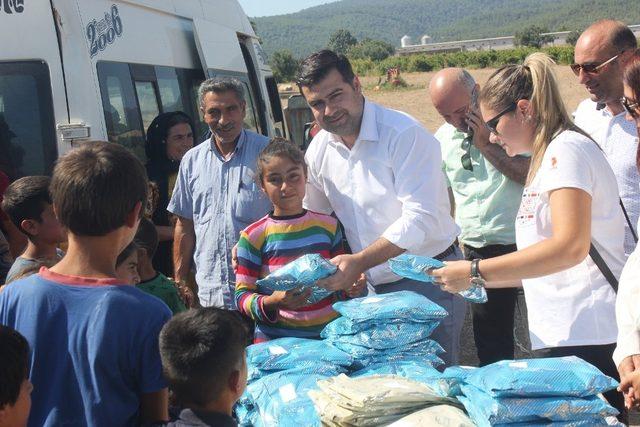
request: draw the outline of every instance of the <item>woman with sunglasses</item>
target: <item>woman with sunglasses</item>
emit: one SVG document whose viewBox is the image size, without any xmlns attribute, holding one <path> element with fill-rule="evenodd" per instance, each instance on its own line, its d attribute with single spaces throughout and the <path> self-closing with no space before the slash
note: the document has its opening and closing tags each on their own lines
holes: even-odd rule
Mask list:
<svg viewBox="0 0 640 427">
<path fill-rule="evenodd" d="M 617 346 L 613 357 L 621 377 L 621 384 L 620 389 L 624 394 L 626 407 L 640 406 L 640 265 L 640 251 L 637 246 L 635 251 L 630 255 L 621 276 L 616 307 L 616 316 L 618 328 L 618 335 Z M 636 50 L 630 59 L 623 78 L 624 88 L 624 96 L 621 101 L 626 111 L 628 119 L 634 120 L 640 135 L 640 50 Z M 640 168 L 640 148 L 636 157 L 639 170 Z"/>
<path fill-rule="evenodd" d="M 491 287 L 500 287 L 522 279 L 528 311 L 528 319 L 532 348 L 542 357 L 574 355 L 587 360 L 608 375 L 618 377 L 612 356 L 616 340 L 615 305 L 616 292 L 588 254 L 592 241 L 615 277 L 619 277 L 625 260 L 623 245 L 624 234 L 623 215 L 619 203 L 616 179 L 604 155 L 594 141 L 574 125 L 564 106 L 553 73 L 554 62 L 545 54 L 535 53 L 526 58 L 523 65 L 508 65 L 497 70 L 489 79 L 480 94 L 482 116 L 491 132 L 490 141 L 501 145 L 508 155 L 531 154 L 531 164 L 515 226 L 518 251 L 504 256 L 482 260 L 448 262 L 445 267 L 431 272 L 446 291 L 457 292 L 470 288 L 471 281 Z M 606 394 L 608 401 L 619 409 L 623 409 L 622 395 L 614 391 Z"/>
</svg>

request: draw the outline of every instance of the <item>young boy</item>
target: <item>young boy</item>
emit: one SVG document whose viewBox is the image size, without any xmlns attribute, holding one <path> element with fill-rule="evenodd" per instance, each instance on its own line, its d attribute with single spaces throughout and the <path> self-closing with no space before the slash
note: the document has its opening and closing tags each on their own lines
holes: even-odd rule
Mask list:
<svg viewBox="0 0 640 427">
<path fill-rule="evenodd" d="M 31 378 L 34 388 L 29 426 L 85 425 L 90 426 L 126 426 L 167 420 L 167 390 L 163 378 L 157 338 L 160 330 L 171 314 L 166 305 L 129 284 L 124 284 L 114 278 L 117 255 L 133 240 L 147 195 L 147 179 L 144 167 L 131 153 L 121 146 L 109 143 L 91 142 L 71 151 L 57 161 L 50 188 L 55 212 L 60 222 L 68 231 L 68 250 L 66 256 L 50 269 L 42 268 L 38 274 L 10 283 L 0 295 L 0 323 L 13 327 L 26 337 L 32 349 Z"/>
<path fill-rule="evenodd" d="M 11 328 L 0 325 L 0 427 L 26 427 L 31 405 L 30 394 L 33 387 L 29 379 L 29 347 L 25 338 L 19 333 Z"/>
<path fill-rule="evenodd" d="M 178 420 L 167 425 L 175 427 L 214 426 L 218 427 L 237 426 L 236 421 L 232 417 L 232 408 L 244 391 L 247 379 L 245 348 L 248 338 L 248 333 L 239 315 L 234 312 L 212 307 L 190 310 L 176 315 L 165 325 L 160 335 L 160 349 L 165 375 L 175 396 L 184 408 L 181 412 Z"/>
<path fill-rule="evenodd" d="M 154 269 L 152 261 L 158 245 L 158 235 L 155 225 L 148 219 L 142 218 L 135 237 L 135 241 L 138 247 L 137 267 L 140 281 L 136 286 L 140 289 L 163 300 L 174 314 L 187 310 L 178 293 L 177 285 L 161 273 Z"/>
<path fill-rule="evenodd" d="M 28 176 L 19 179 L 12 183 L 6 190 L 2 203 L 2 209 L 9 217 L 14 225 L 27 236 L 28 242 L 26 249 L 14 262 L 7 275 L 6 282 L 11 282 L 25 270 L 39 263 L 42 259 L 59 261 L 63 254 L 56 246 L 67 239 L 65 234 L 53 211 L 51 197 L 49 192 L 50 178 L 46 176 Z"/>
</svg>

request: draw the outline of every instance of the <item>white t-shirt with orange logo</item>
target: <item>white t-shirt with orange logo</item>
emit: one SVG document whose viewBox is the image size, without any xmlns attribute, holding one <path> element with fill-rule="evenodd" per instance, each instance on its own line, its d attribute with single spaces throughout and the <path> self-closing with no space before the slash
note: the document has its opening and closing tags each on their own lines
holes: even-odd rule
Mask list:
<svg viewBox="0 0 640 427">
<path fill-rule="evenodd" d="M 594 142 L 581 134 L 571 131 L 564 131 L 551 141 L 547 149 L 539 170 L 529 186 L 524 189 L 522 201 L 516 220 L 516 239 L 518 248 L 522 249 L 552 236 L 551 211 L 549 196 L 552 191 L 561 188 L 578 188 L 591 195 L 592 239 L 601 255 L 615 276 L 619 277 L 625 261 L 624 244 L 624 219 L 619 202 L 618 190 L 615 176 L 604 155 Z M 585 260 L 573 267 L 558 273 L 522 281 L 527 304 L 530 335 L 533 349 L 552 347 L 610 344 L 616 342 L 615 293 L 589 255 Z"/>
</svg>

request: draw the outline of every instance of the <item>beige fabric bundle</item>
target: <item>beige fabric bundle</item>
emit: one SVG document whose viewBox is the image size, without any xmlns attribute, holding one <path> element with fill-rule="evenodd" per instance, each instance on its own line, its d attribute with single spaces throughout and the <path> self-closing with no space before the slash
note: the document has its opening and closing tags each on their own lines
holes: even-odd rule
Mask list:
<svg viewBox="0 0 640 427">
<path fill-rule="evenodd" d="M 323 425 L 332 426 L 370 426 L 387 425 L 422 409 L 437 405 L 453 405 L 461 407 L 456 399 L 442 397 L 435 394 L 429 387 L 412 380 L 393 375 L 377 375 L 362 377 L 350 378 L 343 374 L 326 380 L 318 381 L 319 390 L 310 391 L 309 394 L 321 418 Z"/>
</svg>

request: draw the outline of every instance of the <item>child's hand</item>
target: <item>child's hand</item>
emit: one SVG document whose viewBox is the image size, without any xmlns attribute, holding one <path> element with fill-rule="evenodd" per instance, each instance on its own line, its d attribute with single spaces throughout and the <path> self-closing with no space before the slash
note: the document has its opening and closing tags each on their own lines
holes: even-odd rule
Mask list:
<svg viewBox="0 0 640 427">
<path fill-rule="evenodd" d="M 357 281 L 349 288 L 345 291 L 346 295 L 350 298 L 354 298 L 362 296 L 363 292 L 366 287 L 366 278 L 364 274 L 361 274 Z"/>
<path fill-rule="evenodd" d="M 276 291 L 265 299 L 265 305 L 279 309 L 285 309 L 294 310 L 302 307 L 308 305 L 307 301 L 311 294 L 311 289 L 296 288 L 288 291 Z"/>
<path fill-rule="evenodd" d="M 640 400 L 640 370 L 635 370 L 635 371 L 627 375 L 622 378 L 619 387 L 618 385 L 618 390 L 624 394 L 625 404 L 626 408 L 631 408 L 635 406 L 639 406 Z"/>
</svg>

